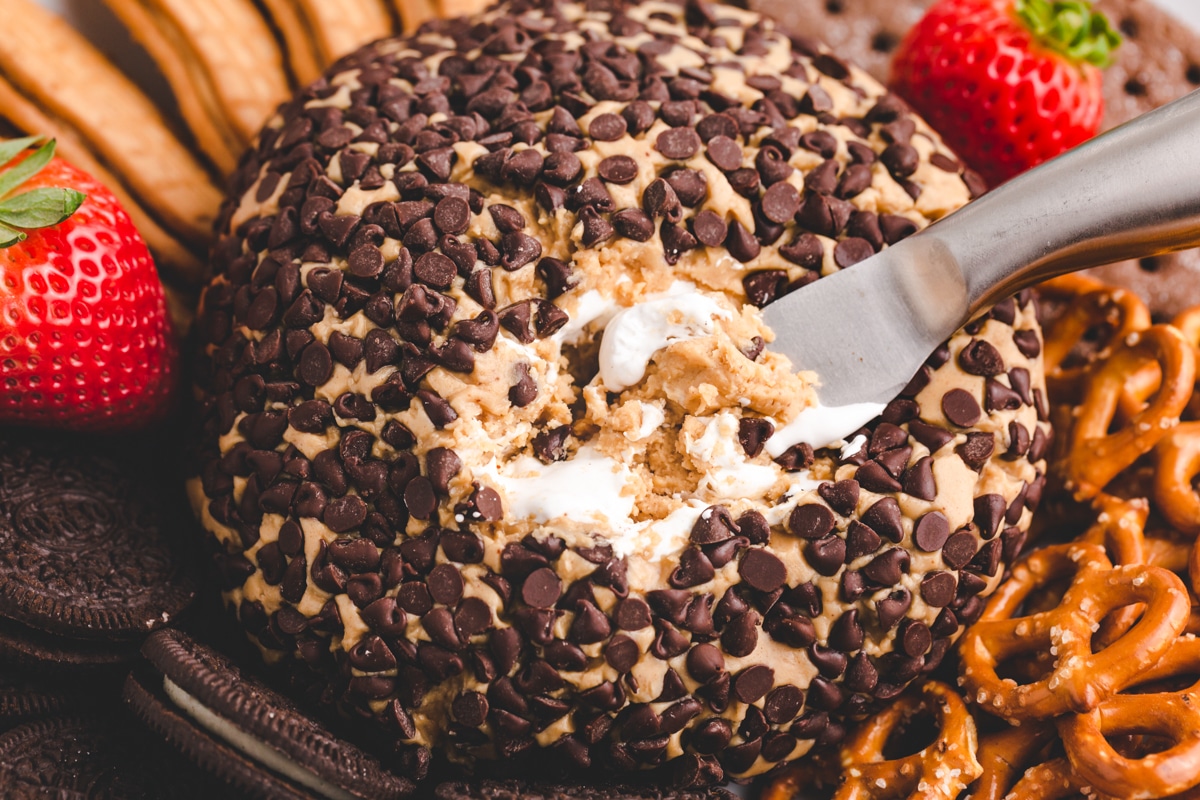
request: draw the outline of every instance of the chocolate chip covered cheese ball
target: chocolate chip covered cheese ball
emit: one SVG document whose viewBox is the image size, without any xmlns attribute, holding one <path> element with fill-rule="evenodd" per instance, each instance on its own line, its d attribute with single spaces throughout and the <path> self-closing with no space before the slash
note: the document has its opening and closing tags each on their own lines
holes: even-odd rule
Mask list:
<svg viewBox="0 0 1200 800">
<path fill-rule="evenodd" d="M 815 378 L 764 347 L 772 338 L 757 309 L 783 294 L 867 257 L 969 201 L 973 182 L 928 128 L 864 73 L 748 11 L 700 3 L 514 2 L 472 19 L 430 23 L 413 37 L 383 40 L 345 59 L 279 111 L 235 176 L 200 320 L 199 439 L 190 496 L 217 549 L 226 598 L 269 660 L 290 665 L 319 698 L 395 745 L 404 764 L 418 769 L 436 748 L 458 759 L 506 759 L 550 749 L 556 761 L 626 771 L 670 762 L 689 783 L 752 776 L 842 736 L 846 722 L 937 665 L 1020 545 L 1042 488 L 1048 429 L 1036 312 L 1028 296 L 1006 301 L 941 347 L 898 399 L 864 427 L 816 404 Z"/>
</svg>

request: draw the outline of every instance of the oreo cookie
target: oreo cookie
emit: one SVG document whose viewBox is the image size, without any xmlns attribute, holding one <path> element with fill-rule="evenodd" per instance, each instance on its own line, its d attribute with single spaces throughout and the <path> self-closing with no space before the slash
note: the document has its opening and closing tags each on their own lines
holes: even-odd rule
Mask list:
<svg viewBox="0 0 1200 800">
<path fill-rule="evenodd" d="M 230 796 L 215 783 L 148 736 L 120 714 L 107 713 L 83 716 L 57 716 L 25 724 L 0 735 L 0 788 L 6 800 L 85 797 L 91 800 L 125 800 L 133 798 L 170 798 L 184 800 Z"/>
<path fill-rule="evenodd" d="M 0 671 L 0 732 L 31 720 L 65 712 L 73 705 L 73 698 L 61 688 L 51 686 L 31 678 Z"/>
<path fill-rule="evenodd" d="M 415 782 L 386 770 L 375 758 L 349 742 L 340 739 L 289 700 L 243 672 L 225 656 L 177 630 L 165 629 L 150 636 L 141 650 L 149 663 L 135 670 L 125 681 L 124 698 L 136 716 L 199 767 L 256 798 L 294 800 L 302 798 L 370 798 L 374 800 L 399 800 L 415 793 Z"/>
<path fill-rule="evenodd" d="M 23 438 L 7 441 L 0 449 L 0 663 L 45 667 L 116 667 L 131 661 L 145 635 L 175 620 L 193 602 L 196 588 L 183 547 L 186 539 L 186 519 L 171 510 L 167 493 L 129 465 L 102 454 L 100 446 L 60 440 Z"/>
<path fill-rule="evenodd" d="M 510 779 L 506 780 L 484 780 L 476 782 L 449 782 L 439 785 L 435 792 L 435 800 L 735 800 L 735 795 L 722 788 L 674 789 L 645 786 L 585 786 L 566 784 L 546 784 Z"/>
</svg>

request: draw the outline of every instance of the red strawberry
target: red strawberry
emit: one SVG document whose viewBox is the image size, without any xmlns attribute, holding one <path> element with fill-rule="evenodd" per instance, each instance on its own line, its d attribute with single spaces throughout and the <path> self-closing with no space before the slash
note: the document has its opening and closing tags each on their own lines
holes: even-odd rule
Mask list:
<svg viewBox="0 0 1200 800">
<path fill-rule="evenodd" d="M 177 369 L 177 348 L 167 315 L 164 294 L 148 249 L 114 195 L 94 178 L 54 155 L 53 140 L 28 153 L 36 138 L 0 142 L 0 304 L 0 422 L 82 431 L 114 431 L 142 427 L 163 417 L 168 408 Z"/>
<path fill-rule="evenodd" d="M 1087 0 L 939 0 L 904 38 L 893 61 L 891 87 L 940 132 L 948 145 L 994 186 L 1096 135 L 1104 112 L 1100 70 L 1109 63 L 1121 37 L 1111 30 L 1104 16 L 1092 10 Z"/>
</svg>

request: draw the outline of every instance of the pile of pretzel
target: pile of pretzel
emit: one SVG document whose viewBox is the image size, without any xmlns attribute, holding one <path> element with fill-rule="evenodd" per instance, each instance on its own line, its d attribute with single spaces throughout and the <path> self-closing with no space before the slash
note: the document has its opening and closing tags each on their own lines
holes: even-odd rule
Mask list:
<svg viewBox="0 0 1200 800">
<path fill-rule="evenodd" d="M 103 0 L 108 9 L 154 61 L 169 87 L 184 130 L 178 130 L 169 111 L 160 108 L 81 34 L 33 0 L 0 0 L 0 16 L 6 29 L 0 39 L 0 135 L 44 135 L 58 139 L 58 153 L 97 176 L 116 193 L 155 254 L 177 324 L 186 325 L 196 291 L 204 280 L 204 263 L 225 180 L 270 114 L 299 86 L 315 80 L 330 63 L 363 44 L 402 29 L 409 32 L 431 17 L 460 15 L 484 7 L 485 0 L 241 0 Z"/>
<path fill-rule="evenodd" d="M 1200 473 L 1200 392 L 1195 392 L 1200 343 L 1200 308 L 1188 310 L 1168 324 L 1153 324 L 1148 309 L 1133 293 L 1076 275 L 1045 284 L 1042 293 L 1047 316 L 1044 356 L 1057 436 L 1053 464 L 1057 484 L 1042 512 L 1040 538 L 991 597 L 979 621 L 962 636 L 957 649 L 958 688 L 935 682 L 913 689 L 859 727 L 835 753 L 782 774 L 764 791 L 761 800 L 807 800 L 832 793 L 836 800 L 889 800 L 911 798 L 1040 800 L 1066 798 L 1200 798 L 1200 638 L 1200 499 L 1195 482 Z M 921 721 L 929 744 L 913 754 L 902 742 L 915 736 Z"/>
</svg>

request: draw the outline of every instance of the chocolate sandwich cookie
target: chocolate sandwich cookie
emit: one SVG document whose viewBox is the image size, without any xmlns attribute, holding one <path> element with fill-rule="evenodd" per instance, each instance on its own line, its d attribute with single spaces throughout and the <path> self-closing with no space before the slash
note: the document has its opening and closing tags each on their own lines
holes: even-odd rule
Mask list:
<svg viewBox="0 0 1200 800">
<path fill-rule="evenodd" d="M 65 712 L 76 703 L 63 687 L 57 687 L 36 679 L 8 672 L 0 672 L 0 732 L 27 721 Z"/>
<path fill-rule="evenodd" d="M 729 791 L 718 788 L 696 789 L 679 789 L 627 786 L 584 786 L 568 784 L 548 784 L 515 780 L 486 780 L 475 782 L 449 782 L 439 785 L 435 792 L 435 800 L 734 800 L 735 796 Z"/>
<path fill-rule="evenodd" d="M 160 485 L 123 463 L 100 454 L 97 447 L 50 438 L 8 438 L 0 452 L 0 661 L 30 665 L 55 665 L 64 667 L 113 666 L 131 660 L 145 635 L 173 621 L 193 600 L 196 588 L 185 558 L 187 520 L 174 512 Z"/>
<path fill-rule="evenodd" d="M 1106 14 L 1125 40 L 1115 53 L 1115 62 L 1104 70 L 1105 129 L 1113 127 L 1200 88 L 1200 34 L 1149 0 L 1094 0 L 1095 7 Z M 887 80 L 894 50 L 908 30 L 919 20 L 933 0 L 749 0 L 749 7 L 777 18 L 785 29 L 823 41 L 841 55 L 856 62 L 881 81 Z M 1090 270 L 1098 278 L 1135 290 L 1162 320 L 1200 303 L 1200 249 L 1124 262 Z"/>
<path fill-rule="evenodd" d="M 149 637 L 142 650 L 149 664 L 134 671 L 126 680 L 123 696 L 137 717 L 195 764 L 254 797 L 269 800 L 325 798 L 365 798 L 384 800 L 408 797 L 415 791 L 414 782 L 385 770 L 378 761 L 354 745 L 335 736 L 296 705 L 243 672 L 226 657 L 178 631 L 167 628 Z"/>
<path fill-rule="evenodd" d="M 343 59 L 284 107 L 243 161 L 221 214 L 212 281 L 201 300 L 191 500 L 212 544 L 225 597 L 248 636 L 332 713 L 422 762 L 433 750 L 460 761 L 502 761 L 520 775 L 549 762 L 613 775 L 655 769 L 693 781 L 752 777 L 840 738 L 853 719 L 936 667 L 1020 546 L 1042 491 L 1048 435 L 1039 325 L 1029 295 L 1005 301 L 940 347 L 900 396 L 850 422 L 817 405 L 816 377 L 771 351 L 761 306 L 872 255 L 965 204 L 980 186 L 925 124 L 867 74 L 817 44 L 790 38 L 756 12 L 704 3 L 512 0 L 469 19 L 432 21 L 414 36 L 381 40 Z"/>
<path fill-rule="evenodd" d="M 88 798 L 92 800 L 135 800 L 167 797 L 188 800 L 229 796 L 228 792 L 143 731 L 116 708 L 105 713 L 80 716 L 55 716 L 21 725 L 0 735 L 0 789 L 6 800 L 40 800 L 46 798 Z"/>
</svg>

